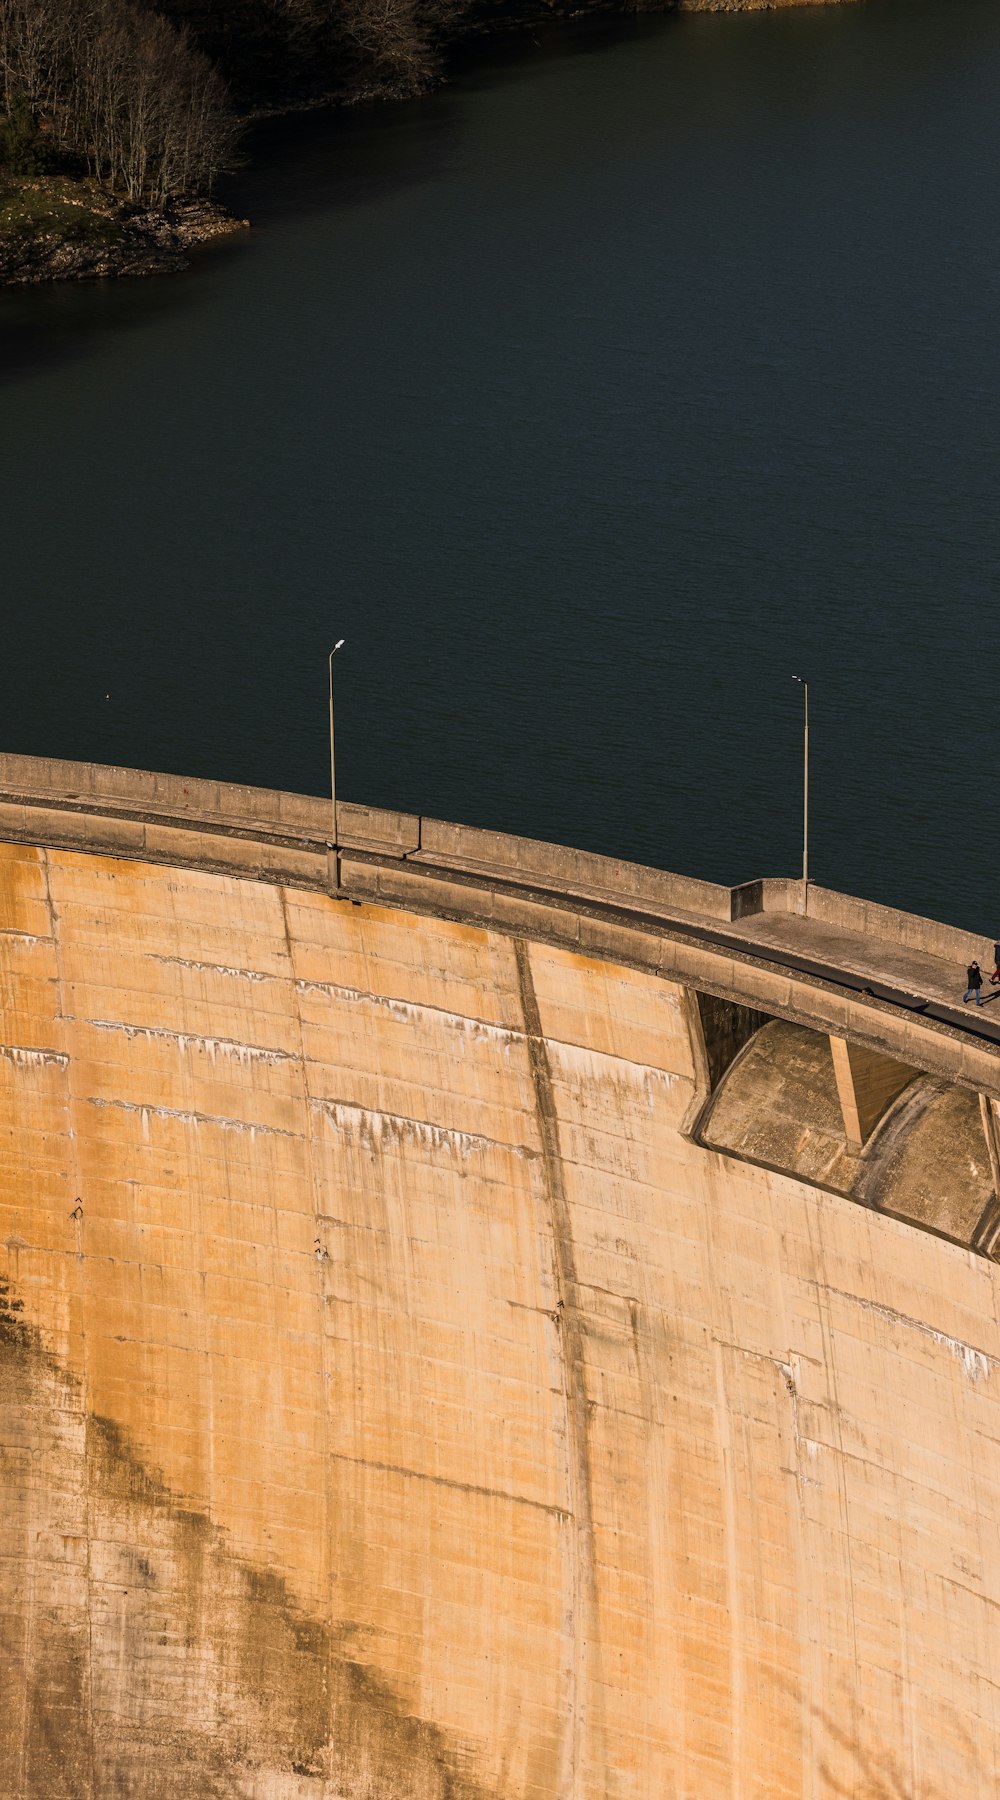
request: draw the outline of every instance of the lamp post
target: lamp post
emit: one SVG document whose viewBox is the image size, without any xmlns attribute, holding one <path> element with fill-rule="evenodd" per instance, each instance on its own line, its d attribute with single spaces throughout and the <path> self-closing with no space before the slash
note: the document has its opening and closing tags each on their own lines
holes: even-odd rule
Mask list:
<svg viewBox="0 0 1000 1800">
<path fill-rule="evenodd" d="M 808 913 L 808 884 L 809 880 L 808 863 L 809 791 L 809 686 L 808 679 L 798 676 L 792 678 L 803 687 L 804 707 L 803 740 L 803 912 Z"/>
<path fill-rule="evenodd" d="M 335 877 L 335 885 L 339 885 L 339 869 L 337 855 L 337 811 L 335 765 L 334 717 L 333 658 L 344 647 L 345 639 L 339 639 L 329 654 L 328 664 L 329 680 L 329 730 L 331 785 L 331 847 L 334 855 Z"/>
</svg>

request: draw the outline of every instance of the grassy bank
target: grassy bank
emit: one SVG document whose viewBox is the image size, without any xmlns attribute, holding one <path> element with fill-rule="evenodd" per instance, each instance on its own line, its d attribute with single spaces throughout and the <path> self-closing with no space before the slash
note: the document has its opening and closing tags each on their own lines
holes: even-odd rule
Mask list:
<svg viewBox="0 0 1000 1800">
<path fill-rule="evenodd" d="M 61 175 L 16 177 L 0 170 L 0 287 L 31 285 L 46 281 L 157 273 L 185 267 L 191 247 L 245 226 L 210 201 L 174 202 L 159 210 L 125 205 L 94 181 Z"/>
<path fill-rule="evenodd" d="M 98 185 L 90 181 L 62 176 L 14 176 L 0 170 L 0 239 L 22 247 L 29 241 L 43 240 L 96 247 L 102 245 L 112 248 L 121 244 L 124 234 L 120 208 Z"/>
</svg>

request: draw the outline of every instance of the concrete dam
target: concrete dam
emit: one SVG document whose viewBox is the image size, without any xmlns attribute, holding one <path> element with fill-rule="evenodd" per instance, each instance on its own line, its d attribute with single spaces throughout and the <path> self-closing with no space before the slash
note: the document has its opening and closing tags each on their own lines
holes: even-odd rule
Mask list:
<svg viewBox="0 0 1000 1800">
<path fill-rule="evenodd" d="M 959 1005 L 966 959 L 990 947 L 960 931 L 788 880 L 727 888 L 503 835 L 342 803 L 335 850 L 323 801 L 119 769 L 0 757 L 0 1795 L 10 1800 L 984 1800 L 1000 1774 L 1000 1158 L 1000 1008 Z"/>
</svg>

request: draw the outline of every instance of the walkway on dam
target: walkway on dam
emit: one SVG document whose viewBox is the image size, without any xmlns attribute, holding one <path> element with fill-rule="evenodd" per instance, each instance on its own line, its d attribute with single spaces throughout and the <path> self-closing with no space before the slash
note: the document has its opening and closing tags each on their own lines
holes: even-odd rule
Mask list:
<svg viewBox="0 0 1000 1800">
<path fill-rule="evenodd" d="M 769 912 L 747 916 L 727 926 L 694 914 L 672 916 L 681 927 L 754 956 L 762 954 L 774 962 L 847 985 L 861 992 L 870 988 L 874 996 L 1000 1043 L 1000 985 L 990 986 L 991 965 L 983 964 L 983 1006 L 963 1005 L 961 997 L 966 987 L 966 965 L 925 951 L 793 913 Z"/>
<path fill-rule="evenodd" d="M 774 950 L 782 961 L 792 957 L 857 978 L 873 988 L 888 988 L 945 1009 L 964 1023 L 970 1008 L 961 1004 L 966 985 L 966 965 L 879 938 L 875 938 L 793 913 L 757 913 L 736 923 L 732 929 L 751 949 Z M 985 1020 L 976 1024 L 991 1024 L 1000 1038 L 1000 986 L 988 986 L 993 968 L 983 968 Z M 996 1001 L 995 1015 L 988 1017 L 989 1001 Z"/>
<path fill-rule="evenodd" d="M 784 970 L 814 976 L 942 1023 L 978 1039 L 1000 1044 L 1000 985 L 991 986 L 992 943 L 969 936 L 964 954 L 946 957 L 870 932 L 863 932 L 787 910 L 750 913 L 728 923 L 701 912 L 646 898 L 638 901 L 622 895 L 621 911 L 684 937 L 756 958 L 761 957 Z M 588 909 L 617 909 L 610 892 L 552 878 L 535 887 L 512 871 L 502 874 L 495 868 L 454 857 L 437 857 L 418 852 L 406 861 L 429 870 L 444 866 L 453 877 L 481 875 L 500 887 L 523 885 L 536 898 L 576 897 Z M 983 972 L 983 1005 L 963 1004 L 968 957 L 977 952 Z"/>
</svg>

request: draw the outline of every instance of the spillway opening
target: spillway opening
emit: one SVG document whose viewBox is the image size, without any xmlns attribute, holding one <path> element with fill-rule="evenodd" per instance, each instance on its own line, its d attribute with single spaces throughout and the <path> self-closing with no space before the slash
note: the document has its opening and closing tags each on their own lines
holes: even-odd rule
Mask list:
<svg viewBox="0 0 1000 1800">
<path fill-rule="evenodd" d="M 1000 1254 L 997 1129 L 993 1102 L 966 1088 L 898 1062 L 867 1047 L 701 993 L 697 997 L 709 1075 L 709 1094 L 693 1134 L 703 1147 L 794 1176 L 988 1255 Z"/>
</svg>

